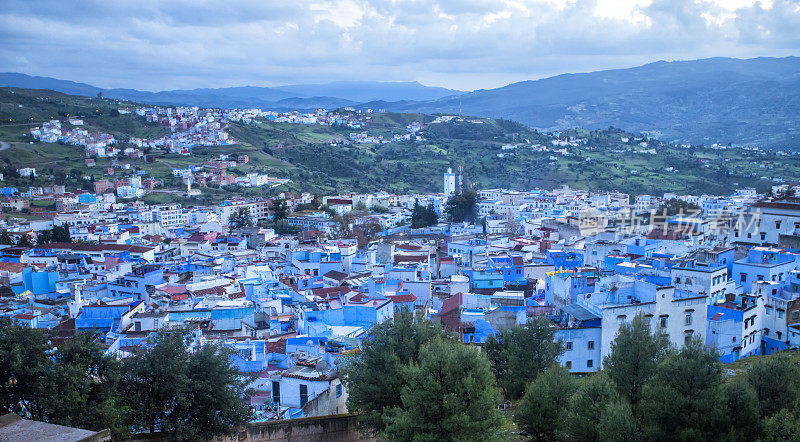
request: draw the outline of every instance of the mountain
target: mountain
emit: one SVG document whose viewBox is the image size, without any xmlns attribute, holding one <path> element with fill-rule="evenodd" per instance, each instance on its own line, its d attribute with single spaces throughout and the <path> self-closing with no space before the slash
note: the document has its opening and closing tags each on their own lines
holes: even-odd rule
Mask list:
<svg viewBox="0 0 800 442">
<path fill-rule="evenodd" d="M 647 132 L 666 140 L 695 143 L 732 142 L 800 148 L 800 57 L 747 59 L 717 58 L 689 61 L 667 62 L 661 61 L 638 67 L 576 74 L 566 74 L 539 80 L 518 82 L 496 89 L 480 90 L 456 96 L 421 102 L 367 103 L 362 107 L 380 107 L 399 112 L 452 113 L 510 119 L 546 130 L 556 130 L 577 127 L 596 129 L 613 126 L 636 132 Z"/>
<path fill-rule="evenodd" d="M 15 87 L 33 89 L 47 89 L 72 95 L 96 96 L 102 89 L 84 83 L 80 83 L 66 80 L 61 80 L 48 77 L 32 76 L 19 73 L 0 73 L 0 86 Z"/>
<path fill-rule="evenodd" d="M 316 84 L 285 86 L 275 88 L 298 97 L 325 96 L 338 97 L 357 102 L 382 101 L 392 101 L 411 100 L 418 101 L 433 100 L 449 96 L 462 94 L 462 91 L 437 87 L 429 87 L 416 82 L 373 82 L 351 81 L 341 81 L 324 84 Z"/>
<path fill-rule="evenodd" d="M 415 82 L 340 82 L 272 87 L 239 87 L 148 92 L 129 89 L 101 89 L 85 84 L 20 74 L 0 74 L 0 86 L 51 89 L 65 93 L 93 96 L 100 92 L 109 97 L 159 105 L 190 105 L 206 107 L 258 107 L 272 110 L 327 108 L 346 106 L 416 113 L 452 113 L 513 120 L 546 131 L 553 131 L 573 128 L 604 129 L 612 126 L 674 142 L 698 144 L 727 143 L 800 149 L 800 57 L 743 59 L 723 58 L 667 62 L 661 61 L 633 68 L 560 75 L 543 79 L 514 83 L 500 88 L 467 92 L 425 86 Z"/>
<path fill-rule="evenodd" d="M 335 82 L 324 84 L 293 85 L 277 87 L 256 87 L 252 86 L 217 88 L 203 88 L 187 90 L 174 90 L 154 92 L 131 89 L 104 89 L 81 83 L 44 77 L 39 77 L 16 73 L 0 73 L 0 87 L 16 87 L 34 89 L 47 89 L 74 95 L 96 96 L 100 91 L 106 97 L 156 105 L 182 105 L 229 108 L 238 107 L 259 107 L 267 109 L 285 109 L 289 107 L 296 109 L 311 109 L 322 106 L 327 107 L 347 106 L 374 100 L 395 101 L 404 99 L 415 100 L 431 100 L 462 93 L 456 90 L 425 86 L 417 82 Z"/>
</svg>

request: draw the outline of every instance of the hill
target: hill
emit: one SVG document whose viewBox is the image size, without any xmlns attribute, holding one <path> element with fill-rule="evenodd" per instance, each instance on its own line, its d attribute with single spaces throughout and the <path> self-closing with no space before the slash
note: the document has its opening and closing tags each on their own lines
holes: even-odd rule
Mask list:
<svg viewBox="0 0 800 442">
<path fill-rule="evenodd" d="M 463 166 L 465 179 L 481 188 L 503 187 L 516 189 L 553 188 L 566 184 L 576 188 L 659 195 L 669 191 L 681 194 L 727 194 L 740 187 L 751 186 L 765 192 L 775 182 L 796 181 L 800 173 L 800 156 L 760 149 L 684 147 L 614 128 L 599 130 L 575 129 L 547 134 L 508 120 L 471 117 L 445 118 L 419 113 L 364 113 L 365 125 L 358 129 L 331 125 L 278 123 L 257 117 L 251 124 L 231 122 L 226 129 L 237 142 L 233 145 L 194 147 L 188 157 L 159 149 L 146 149 L 151 162 L 140 158 L 97 158 L 95 167 L 86 166 L 83 147 L 35 141 L 28 135 L 30 128 L 56 117 L 68 129 L 67 117 L 81 117 L 88 132 L 108 132 L 124 142 L 133 137 L 161 137 L 170 130 L 133 113 L 120 114 L 114 110 L 131 111 L 139 105 L 110 99 L 73 96 L 51 91 L 0 88 L 0 141 L 10 143 L 0 150 L 0 167 L 5 175 L 5 185 L 21 187 L 60 182 L 73 189 L 87 186 L 82 176 L 104 179 L 104 168 L 116 165 L 123 175 L 139 172 L 165 181 L 165 189 L 146 196 L 149 202 L 186 201 L 195 205 L 237 195 L 263 195 L 278 191 L 265 188 L 204 188 L 202 197 L 186 200 L 184 183 L 172 175 L 172 169 L 199 166 L 222 155 L 248 155 L 249 162 L 228 170 L 235 175 L 257 172 L 280 178 L 290 178 L 293 182 L 277 189 L 321 193 L 385 191 L 399 193 L 442 191 L 441 173 L 448 167 Z M 34 180 L 18 178 L 13 171 L 23 167 L 36 167 L 41 175 Z M 349 142 L 353 132 L 367 132 L 370 142 Z M 406 141 L 407 126 L 417 121 L 422 129 Z M 356 112 L 340 109 L 336 112 L 350 117 Z"/>
<path fill-rule="evenodd" d="M 745 60 L 724 58 L 671 62 L 657 62 L 634 68 L 561 75 L 534 81 L 525 81 L 490 90 L 480 90 L 456 96 L 423 102 L 367 103 L 364 107 L 380 107 L 399 112 L 456 113 L 514 120 L 546 131 L 580 127 L 590 129 L 621 127 L 634 132 L 647 132 L 664 140 L 699 144 L 732 143 L 779 147 L 787 146 L 800 149 L 800 66 L 800 57 L 758 58 Z"/>
<path fill-rule="evenodd" d="M 154 92 L 131 89 L 104 89 L 86 84 L 46 77 L 31 76 L 18 73 L 0 73 L 0 87 L 14 87 L 32 89 L 46 89 L 74 95 L 96 96 L 99 92 L 105 97 L 157 105 L 173 106 L 178 105 L 227 108 L 237 108 L 256 107 L 274 109 L 313 109 L 319 107 L 331 107 L 348 106 L 363 102 L 376 100 L 395 101 L 403 99 L 418 100 L 430 100 L 461 93 L 462 91 L 425 86 L 417 82 L 334 82 L 323 84 L 304 84 L 275 87 L 262 87 L 246 86 L 240 87 L 185 89 Z"/>
</svg>

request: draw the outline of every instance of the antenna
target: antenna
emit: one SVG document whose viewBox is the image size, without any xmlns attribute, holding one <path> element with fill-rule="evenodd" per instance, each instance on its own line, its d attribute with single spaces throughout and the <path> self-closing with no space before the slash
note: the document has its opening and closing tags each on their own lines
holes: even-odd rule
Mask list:
<svg viewBox="0 0 800 442">
<path fill-rule="evenodd" d="M 321 373 L 322 372 L 328 367 L 328 362 L 324 360 L 319 360 L 315 365 L 315 366 L 314 370 Z"/>
</svg>

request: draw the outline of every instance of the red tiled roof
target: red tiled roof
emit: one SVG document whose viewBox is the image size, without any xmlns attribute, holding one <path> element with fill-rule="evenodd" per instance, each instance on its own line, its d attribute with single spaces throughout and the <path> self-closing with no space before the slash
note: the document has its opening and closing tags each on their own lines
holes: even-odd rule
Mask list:
<svg viewBox="0 0 800 442">
<path fill-rule="evenodd" d="M 408 303 L 413 302 L 417 300 L 417 298 L 414 294 L 408 293 L 409 294 L 391 295 L 387 295 L 387 297 L 393 301 L 395 303 Z"/>
<path fill-rule="evenodd" d="M 133 253 L 144 253 L 155 249 L 151 247 L 121 244 L 104 244 L 100 245 L 94 244 L 53 243 L 34 246 L 37 249 L 63 249 L 81 252 L 93 252 L 112 251 L 116 252 L 127 251 Z"/>
<path fill-rule="evenodd" d="M 440 315 L 446 314 L 457 309 L 462 305 L 463 299 L 463 295 L 460 291 L 454 295 L 448 298 L 443 301 L 441 310 L 440 311 Z"/>
<path fill-rule="evenodd" d="M 266 352 L 271 353 L 286 354 L 286 347 L 287 339 L 281 338 L 275 341 L 269 340 L 266 341 Z"/>
<path fill-rule="evenodd" d="M 413 262 L 418 263 L 428 261 L 429 256 L 425 255 L 395 255 L 394 259 L 396 263 L 405 262 Z"/>
<path fill-rule="evenodd" d="M 171 295 L 178 294 L 188 293 L 188 290 L 187 290 L 185 285 L 167 285 L 159 288 L 157 289 Z"/>
<path fill-rule="evenodd" d="M 31 314 L 17 314 L 12 317 L 16 319 L 27 320 L 31 320 L 35 318 L 36 318 L 36 316 Z"/>
<path fill-rule="evenodd" d="M 350 287 L 346 286 L 341 286 L 337 287 L 333 287 L 317 288 L 311 289 L 312 294 L 323 298 L 338 297 L 353 291 Z"/>
</svg>

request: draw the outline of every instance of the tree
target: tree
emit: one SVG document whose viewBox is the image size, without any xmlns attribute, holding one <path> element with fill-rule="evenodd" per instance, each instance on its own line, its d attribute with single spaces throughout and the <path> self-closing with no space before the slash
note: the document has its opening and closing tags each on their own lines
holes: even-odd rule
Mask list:
<svg viewBox="0 0 800 442">
<path fill-rule="evenodd" d="M 285 199 L 281 199 L 275 206 L 273 212 L 273 220 L 277 222 L 277 221 L 285 219 L 288 217 L 289 211 L 288 205 Z"/>
<path fill-rule="evenodd" d="M 487 339 L 484 347 L 492 369 L 507 398 L 516 399 L 522 397 L 525 392 L 526 386 L 542 372 L 554 363 L 564 350 L 561 342 L 554 339 L 555 330 L 547 319 L 543 317 L 537 317 L 523 326 L 516 326 L 512 328 L 496 332 Z"/>
<path fill-rule="evenodd" d="M 794 406 L 800 398 L 800 370 L 787 354 L 778 354 L 765 358 L 760 358 L 750 366 L 747 372 L 747 380 L 753 388 L 758 401 L 761 417 L 769 417 L 778 413 L 781 409 Z"/>
<path fill-rule="evenodd" d="M 586 379 L 580 386 L 577 391 L 570 399 L 564 418 L 560 420 L 562 428 L 560 439 L 567 441 L 601 441 L 598 430 L 603 414 L 610 403 L 619 400 L 614 384 L 602 372 Z"/>
<path fill-rule="evenodd" d="M 367 209 L 367 207 L 364 201 L 359 201 L 353 208 L 353 210 L 358 211 L 366 211 Z"/>
<path fill-rule="evenodd" d="M 0 233 L 0 244 L 5 245 L 14 245 L 14 241 L 13 240 L 10 236 L 7 230 L 3 229 Z"/>
<path fill-rule="evenodd" d="M 635 442 L 641 440 L 640 434 L 637 429 L 637 422 L 633 415 L 629 404 L 623 400 L 609 402 L 602 414 L 597 428 L 598 440 L 604 441 L 625 442 Z"/>
<path fill-rule="evenodd" d="M 210 440 L 216 436 L 236 434 L 236 428 L 252 419 L 252 411 L 245 403 L 247 397 L 246 384 L 240 379 L 238 369 L 230 363 L 231 349 L 215 343 L 208 343 L 190 355 L 189 362 L 185 369 L 190 383 L 186 399 L 177 403 L 173 414 L 182 418 L 172 419 L 174 426 L 173 432 L 184 440 Z"/>
<path fill-rule="evenodd" d="M 29 235 L 27 234 L 21 234 L 18 239 L 16 245 L 16 246 L 21 247 L 33 247 L 34 244 L 33 244 Z"/>
<path fill-rule="evenodd" d="M 60 226 L 54 226 L 51 231 L 53 242 L 60 243 L 71 243 L 72 241 L 70 232 L 68 224 L 64 224 Z"/>
<path fill-rule="evenodd" d="M 553 365 L 529 384 L 523 397 L 514 415 L 514 420 L 520 428 L 526 432 L 535 441 L 551 441 L 555 439 L 557 422 L 566 409 L 572 395 L 577 390 L 577 381 L 572 376 L 567 369 L 557 365 Z"/>
<path fill-rule="evenodd" d="M 679 351 L 671 351 L 658 365 L 654 374 L 644 386 L 641 406 L 645 419 L 644 430 L 651 440 L 708 440 L 717 439 L 725 435 L 725 410 L 721 405 L 725 403 L 722 386 L 722 368 L 717 355 L 708 349 L 700 339 L 695 337 Z"/>
<path fill-rule="evenodd" d="M 38 245 L 49 244 L 53 242 L 52 235 L 52 231 L 50 230 L 43 230 L 38 233 L 37 236 L 36 244 Z"/>
<path fill-rule="evenodd" d="M 458 223 L 466 221 L 472 222 L 476 219 L 476 215 L 477 194 L 471 190 L 459 190 L 448 198 L 444 212 L 445 212 L 449 221 Z"/>
<path fill-rule="evenodd" d="M 724 401 L 723 408 L 726 412 L 726 416 L 728 432 L 726 439 L 730 441 L 738 441 L 745 442 L 759 439 L 761 427 L 758 409 L 758 400 L 754 390 L 750 386 L 747 381 L 740 378 L 736 378 L 723 386 L 723 397 Z"/>
<path fill-rule="evenodd" d="M 642 315 L 637 315 L 632 321 L 621 326 L 616 338 L 612 344 L 610 353 L 604 360 L 604 369 L 616 387 L 621 396 L 629 402 L 634 417 L 640 422 L 639 405 L 644 385 L 654 373 L 658 364 L 666 354 L 669 344 L 665 335 L 659 332 L 652 334 L 648 322 Z"/>
<path fill-rule="evenodd" d="M 119 378 L 119 363 L 115 357 L 106 355 L 97 340 L 97 334 L 90 332 L 81 332 L 71 341 L 57 350 L 53 355 L 53 365 L 48 375 L 43 381 L 43 389 L 39 393 L 39 408 L 46 421 L 57 424 L 89 429 L 96 431 L 108 428 L 117 436 L 127 435 L 128 430 L 121 418 L 126 407 L 117 393 Z"/>
<path fill-rule="evenodd" d="M 404 441 L 409 440 L 453 441 L 460 440 L 482 441 L 497 438 L 502 422 L 502 417 L 497 408 L 500 396 L 486 357 L 476 349 L 441 337 L 437 338 L 421 347 L 418 363 L 408 365 L 402 370 L 406 383 L 401 392 L 401 405 L 391 409 L 384 417 L 387 426 L 383 436 L 388 440 Z"/>
<path fill-rule="evenodd" d="M 46 352 L 50 349 L 47 337 L 41 329 L 34 329 L 18 324 L 8 317 L 2 316 L 0 320 L 0 408 L 3 414 L 12 412 L 25 416 L 29 415 L 36 419 L 44 418 L 35 405 L 38 401 L 39 393 L 43 391 L 42 382 L 51 372 L 51 362 Z"/>
<path fill-rule="evenodd" d="M 419 204 L 418 200 L 416 200 L 412 211 L 411 222 L 411 228 L 424 228 L 438 223 L 438 216 L 433 207 L 432 203 L 424 207 Z"/>
<path fill-rule="evenodd" d="M 234 212 L 229 216 L 228 223 L 230 228 L 235 229 L 252 226 L 252 221 L 250 216 L 250 212 L 249 208 L 245 207 L 240 207 Z"/>
<path fill-rule="evenodd" d="M 444 334 L 441 327 L 436 324 L 415 317 L 408 308 L 403 308 L 400 312 L 396 313 L 393 320 L 384 321 L 372 327 L 362 342 L 360 353 L 348 356 L 342 361 L 340 369 L 342 379 L 348 390 L 347 406 L 350 411 L 362 413 L 359 420 L 368 426 L 377 429 L 384 429 L 383 415 L 389 409 L 401 406 L 401 392 L 405 384 L 404 365 L 417 361 L 421 346 Z"/>
<path fill-rule="evenodd" d="M 243 381 L 238 378 L 236 369 L 230 365 L 230 354 L 215 346 L 203 347 L 191 354 L 188 347 L 193 336 L 186 330 L 159 331 L 133 356 L 122 362 L 121 391 L 130 407 L 129 419 L 134 428 L 151 432 L 160 431 L 175 439 L 186 440 L 209 439 L 214 436 L 235 434 L 236 428 L 249 420 L 250 411 L 246 403 Z"/>
<path fill-rule="evenodd" d="M 783 441 L 790 442 L 800 442 L 800 417 L 787 409 L 783 409 L 771 417 L 764 420 L 764 440 L 774 442 L 779 442 Z"/>
</svg>

